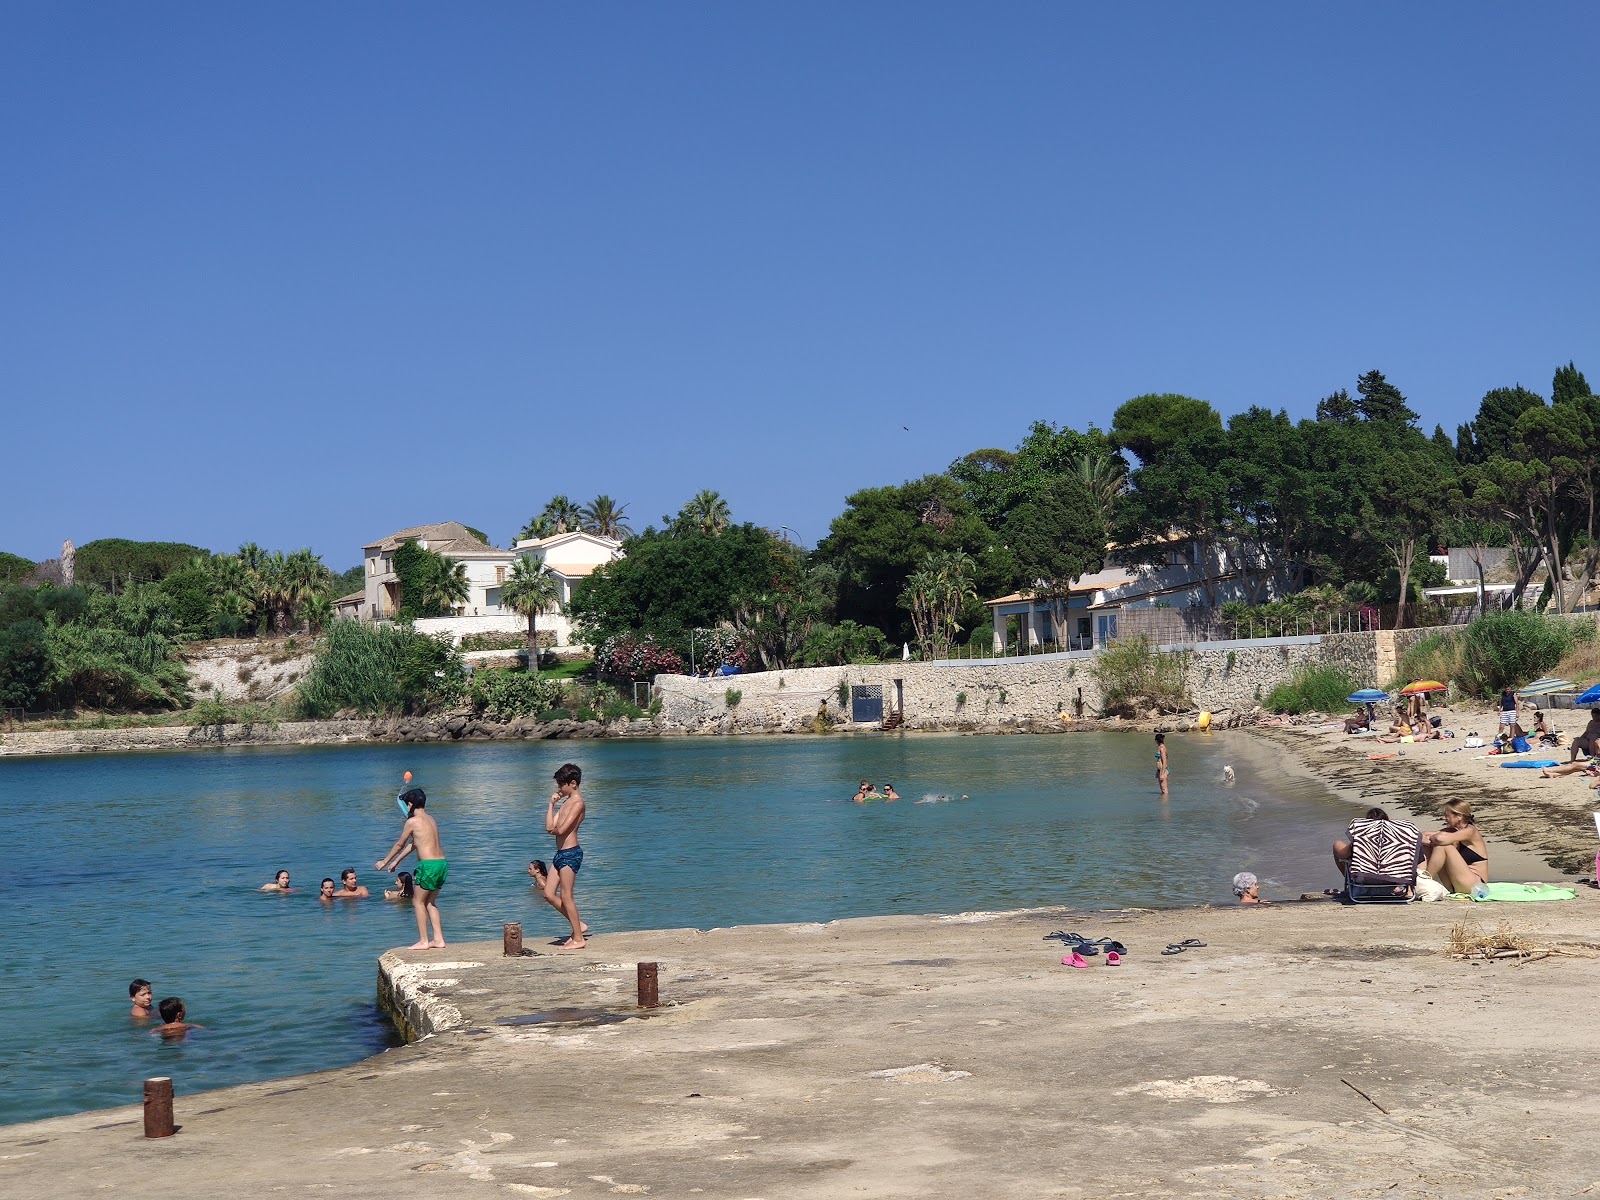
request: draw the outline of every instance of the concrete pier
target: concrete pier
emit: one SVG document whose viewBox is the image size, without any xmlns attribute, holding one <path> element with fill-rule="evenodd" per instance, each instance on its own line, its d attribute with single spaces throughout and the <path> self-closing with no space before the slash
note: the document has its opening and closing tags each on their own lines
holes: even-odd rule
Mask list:
<svg viewBox="0 0 1600 1200">
<path fill-rule="evenodd" d="M 1589 1134 L 1600 1120 L 1599 895 L 1585 888 L 1577 902 L 1527 905 L 1291 906 L 1103 913 L 1039 912 L 851 920 L 830 924 L 597 935 L 586 952 L 558 953 L 530 930 L 524 957 L 506 958 L 500 940 L 382 957 L 386 1003 L 418 1041 L 352 1067 L 197 1095 L 177 1081 L 176 1137 L 145 1140 L 134 1079 L 127 1108 L 0 1128 L 0 1193 L 8 1197 L 334 1193 L 352 1197 L 644 1196 L 729 1198 L 1152 1196 L 1463 1198 L 1600 1194 L 1600 1151 Z M 1442 952 L 1453 924 L 1509 925 L 1536 944 L 1569 952 L 1525 964 L 1454 961 Z M 1127 943 L 1124 965 L 1069 969 L 1046 932 L 1061 928 Z M 638 1009 L 636 963 L 659 961 L 660 1009 Z M 1185 938 L 1207 943 L 1165 956 L 1161 949 Z"/>
</svg>

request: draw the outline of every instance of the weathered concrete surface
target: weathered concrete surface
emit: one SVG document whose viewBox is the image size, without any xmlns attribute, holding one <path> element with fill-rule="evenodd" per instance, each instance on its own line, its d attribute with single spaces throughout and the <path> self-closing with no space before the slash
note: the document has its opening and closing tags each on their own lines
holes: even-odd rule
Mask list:
<svg viewBox="0 0 1600 1200">
<path fill-rule="evenodd" d="M 0 1193 L 8 1197 L 337 1193 L 344 1196 L 981 1197 L 1535 1197 L 1600 1193 L 1597 958 L 1552 958 L 1522 966 L 1452 962 L 1440 950 L 1455 920 L 1509 920 L 1542 943 L 1582 946 L 1595 936 L 1600 898 L 1587 890 L 1575 904 L 1345 908 L 1330 904 L 1098 914 L 1053 911 L 986 917 L 873 918 L 827 925 L 601 935 L 587 952 L 502 959 L 498 943 L 394 955 L 394 961 L 433 965 L 431 991 L 463 1014 L 458 1030 L 322 1075 L 196 1095 L 178 1093 L 176 1138 L 146 1143 L 136 1107 L 0 1129 Z M 660 960 L 665 1009 L 615 1023 L 496 1024 L 497 1019 L 565 1009 L 631 1017 L 637 960 Z M 1122 939 L 1132 951 L 1124 966 L 1069 970 L 1044 932 L 1062 927 Z M 1188 936 L 1210 944 L 1165 958 L 1160 948 Z"/>
</svg>

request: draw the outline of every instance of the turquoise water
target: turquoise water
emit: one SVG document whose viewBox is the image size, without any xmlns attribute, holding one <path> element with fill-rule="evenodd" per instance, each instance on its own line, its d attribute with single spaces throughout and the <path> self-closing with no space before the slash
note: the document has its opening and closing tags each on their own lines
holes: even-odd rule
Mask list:
<svg viewBox="0 0 1600 1200">
<path fill-rule="evenodd" d="M 565 932 L 555 913 L 529 892 L 526 861 L 552 854 L 542 819 L 554 769 L 569 758 L 583 766 L 589 811 L 578 902 L 603 954 L 606 930 L 822 920 L 862 915 L 1066 905 L 1176 904 L 1228 900 L 1231 874 L 1245 868 L 1294 888 L 1332 882 L 1324 848 L 1349 818 L 1348 806 L 1245 756 L 1253 748 L 1238 736 L 1172 738 L 1172 801 L 1155 795 L 1151 739 L 1126 733 L 1044 737 L 763 738 L 227 750 L 196 753 L 0 760 L 0 808 L 10 832 L 0 887 L 8 925 L 0 971 L 0 1123 L 137 1101 L 144 1077 L 171 1074 L 180 1093 L 350 1063 L 394 1043 L 374 1004 L 376 955 L 416 938 L 411 908 L 376 899 L 321 905 L 316 883 L 350 865 L 375 892 L 387 881 L 371 869 L 399 833 L 393 796 L 408 767 L 427 790 L 452 868 L 441 901 L 447 940 L 498 940 L 503 921 L 520 920 L 531 945 Z M 177 994 L 206 1031 L 167 1045 L 127 1018 L 126 983 L 137 975 L 154 981 L 156 998 Z M 903 802 L 860 806 L 846 802 L 861 778 L 895 783 Z M 255 891 L 281 866 L 290 870 L 298 893 L 279 897 Z M 928 794 L 971 798 L 915 804 Z M 1223 764 L 1235 765 L 1236 783 L 1222 783 Z"/>
</svg>

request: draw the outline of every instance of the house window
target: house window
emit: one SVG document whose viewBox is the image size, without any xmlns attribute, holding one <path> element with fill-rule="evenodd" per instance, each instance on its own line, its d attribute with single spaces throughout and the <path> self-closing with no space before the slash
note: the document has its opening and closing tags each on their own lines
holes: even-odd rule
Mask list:
<svg viewBox="0 0 1600 1200">
<path fill-rule="evenodd" d="M 496 585 L 504 584 L 506 577 L 506 568 L 503 566 L 498 566 L 495 568 L 496 578 Z"/>
<path fill-rule="evenodd" d="M 1169 565 L 1176 566 L 1191 566 L 1194 561 L 1191 543 L 1183 543 L 1169 548 Z"/>
</svg>

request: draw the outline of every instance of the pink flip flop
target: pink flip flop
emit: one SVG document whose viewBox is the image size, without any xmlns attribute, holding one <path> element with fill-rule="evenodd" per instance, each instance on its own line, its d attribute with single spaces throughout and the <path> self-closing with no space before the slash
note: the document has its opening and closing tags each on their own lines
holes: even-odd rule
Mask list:
<svg viewBox="0 0 1600 1200">
<path fill-rule="evenodd" d="M 1105 962 L 1107 966 L 1118 966 L 1122 960 L 1122 956 L 1114 951 L 1108 951 L 1105 957 Z"/>
<path fill-rule="evenodd" d="M 1078 952 L 1074 951 L 1068 956 L 1064 956 L 1062 960 L 1062 964 L 1074 968 L 1088 968 L 1091 964 Z"/>
</svg>

